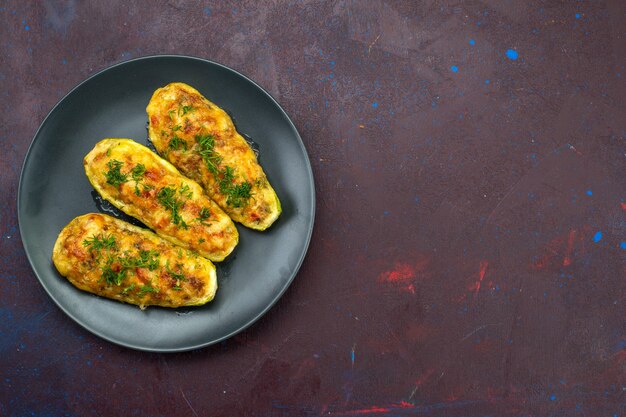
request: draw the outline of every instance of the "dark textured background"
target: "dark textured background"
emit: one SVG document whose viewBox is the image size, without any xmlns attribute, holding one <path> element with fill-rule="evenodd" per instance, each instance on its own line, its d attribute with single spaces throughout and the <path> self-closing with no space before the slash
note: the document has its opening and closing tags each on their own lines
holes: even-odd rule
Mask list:
<svg viewBox="0 0 626 417">
<path fill-rule="evenodd" d="M 301 415 L 554 416 L 624 416 L 626 341 L 624 328 L 626 175 L 625 66 L 626 2 L 448 1 L 298 1 L 212 3 L 181 1 L 7 1 L 0 5 L 0 377 L 0 415 L 73 416 L 107 415 L 270 416 Z M 197 351 L 178 354 L 147 354 L 112 345 L 83 330 L 54 306 L 30 269 L 21 244 L 16 217 L 16 194 L 21 163 L 36 129 L 52 106 L 80 81 L 113 63 L 158 53 L 195 55 L 222 63 L 244 73 L 269 91 L 293 119 L 309 152 L 317 187 L 317 219 L 309 253 L 296 280 L 278 304 L 252 327 L 226 342 Z"/>
</svg>

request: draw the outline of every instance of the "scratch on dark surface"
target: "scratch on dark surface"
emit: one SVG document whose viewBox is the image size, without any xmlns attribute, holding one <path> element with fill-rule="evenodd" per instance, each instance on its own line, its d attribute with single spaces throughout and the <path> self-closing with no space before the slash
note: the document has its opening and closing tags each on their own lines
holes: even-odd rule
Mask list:
<svg viewBox="0 0 626 417">
<path fill-rule="evenodd" d="M 289 334 L 278 344 L 272 349 L 264 355 L 255 361 L 255 363 L 238 379 L 236 384 L 244 380 L 249 375 L 259 367 L 265 360 L 278 352 L 283 346 L 286 343 L 297 334 L 301 332 L 295 330 Z"/>
<path fill-rule="evenodd" d="M 352 347 L 350 354 L 351 360 L 351 366 L 354 367 L 355 359 L 355 351 L 356 345 L 355 343 Z"/>
<path fill-rule="evenodd" d="M 376 43 L 379 39 L 381 35 L 379 34 L 372 43 L 369 44 L 368 49 L 368 56 L 371 52 L 371 49 Z"/>
<path fill-rule="evenodd" d="M 461 339 L 459 340 L 463 341 L 467 339 L 479 331 L 490 326 L 497 326 L 501 324 L 485 324 L 478 327 L 466 335 Z"/>
<path fill-rule="evenodd" d="M 179 388 L 179 389 L 181 393 L 183 398 L 193 413 L 196 417 L 199 417 L 196 411 L 189 401 L 186 397 L 184 392 L 183 392 L 182 388 Z"/>
</svg>

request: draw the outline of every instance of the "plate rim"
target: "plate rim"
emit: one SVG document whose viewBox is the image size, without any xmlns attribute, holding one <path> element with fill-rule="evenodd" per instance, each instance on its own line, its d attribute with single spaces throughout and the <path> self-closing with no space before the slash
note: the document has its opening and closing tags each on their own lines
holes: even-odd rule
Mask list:
<svg viewBox="0 0 626 417">
<path fill-rule="evenodd" d="M 20 172 L 16 197 L 17 209 L 18 227 L 23 248 L 33 273 L 47 294 L 62 311 L 76 323 L 84 329 L 95 335 L 116 345 L 141 351 L 162 353 L 191 351 L 207 347 L 228 339 L 252 326 L 274 306 L 292 284 L 303 263 L 309 248 L 315 223 L 316 203 L 315 181 L 310 158 L 301 136 L 288 114 L 271 94 L 249 77 L 234 69 L 218 62 L 204 58 L 188 55 L 166 54 L 158 54 L 139 57 L 109 65 L 84 79 L 75 86 L 54 105 L 39 125 L 26 151 Z M 40 132 L 60 105 L 66 101 L 74 92 L 93 79 L 115 68 L 139 61 L 159 60 L 162 59 L 186 59 L 216 66 L 244 79 L 262 92 L 270 99 L 283 115 L 296 136 L 298 144 L 306 158 L 305 168 L 310 179 L 310 188 L 309 197 L 311 201 L 310 213 L 311 219 L 305 239 L 304 248 L 289 278 L 268 304 L 260 312 L 245 323 L 229 333 L 203 343 L 177 348 L 170 348 L 148 347 L 122 341 L 94 329 L 70 312 L 55 298 L 46 284 L 37 271 L 26 244 L 22 228 L 22 210 L 21 206 L 24 172 L 34 147 L 39 140 Z"/>
</svg>

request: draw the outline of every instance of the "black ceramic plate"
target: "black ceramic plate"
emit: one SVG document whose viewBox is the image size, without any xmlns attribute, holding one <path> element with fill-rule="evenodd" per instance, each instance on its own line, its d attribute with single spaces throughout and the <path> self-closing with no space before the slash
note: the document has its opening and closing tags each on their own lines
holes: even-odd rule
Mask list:
<svg viewBox="0 0 626 417">
<path fill-rule="evenodd" d="M 21 175 L 18 196 L 19 226 L 26 253 L 36 275 L 47 292 L 63 311 L 88 330 L 114 343 L 146 351 L 183 351 L 205 346 L 230 337 L 256 321 L 280 298 L 295 276 L 304 258 L 313 229 L 315 196 L 312 172 L 305 148 L 294 125 L 272 97 L 248 78 L 227 67 L 202 59 L 179 56 L 153 56 L 121 63 L 96 74 L 79 85 L 57 104 L 46 118 L 36 134 L 26 156 Z M 281 200 L 283 211 L 277 222 L 266 232 L 255 232 L 238 225 L 241 242 L 225 263 L 218 264 L 218 291 L 214 301 L 202 307 L 174 309 L 151 307 L 144 311 L 137 307 L 113 301 L 80 291 L 59 275 L 51 261 L 53 245 L 60 230 L 75 216 L 101 210 L 92 197 L 92 189 L 84 173 L 82 159 L 97 142 L 106 137 L 126 137 L 147 145 L 147 117 L 145 109 L 155 89 L 176 80 L 194 87 L 233 116 L 238 130 L 247 135 L 258 145 L 260 162 Z"/>
</svg>

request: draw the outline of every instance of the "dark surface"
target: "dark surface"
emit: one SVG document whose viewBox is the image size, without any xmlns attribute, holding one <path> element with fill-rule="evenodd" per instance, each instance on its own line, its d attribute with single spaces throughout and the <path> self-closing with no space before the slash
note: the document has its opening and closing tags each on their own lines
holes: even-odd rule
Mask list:
<svg viewBox="0 0 626 417">
<path fill-rule="evenodd" d="M 201 4 L 181 1 L 133 2 L 4 2 L 0 8 L 1 178 L 0 269 L 0 415 L 146 415 L 235 416 L 239 415 L 624 416 L 625 337 L 624 333 L 625 221 L 625 41 L 626 19 L 623 1 L 569 2 L 493 2 L 294 2 Z M 317 189 L 316 224 L 309 252 L 295 281 L 275 307 L 252 327 L 219 345 L 187 353 L 150 354 L 119 347 L 94 336 L 69 319 L 48 297 L 28 265 L 17 228 L 16 193 L 20 167 L 34 132 L 52 106 L 76 84 L 102 68 L 131 58 L 160 53 L 196 55 L 223 63 L 254 79 L 277 99 L 297 126 L 311 158 Z M 519 53 L 515 61 L 505 54 L 511 48 Z"/>
<path fill-rule="evenodd" d="M 175 56 L 157 56 L 127 61 L 103 71 L 81 84 L 62 100 L 42 124 L 25 159 L 18 196 L 18 219 L 25 250 L 41 283 L 58 305 L 80 324 L 107 339 L 123 345 L 149 351 L 182 351 L 201 347 L 222 340 L 246 327 L 263 314 L 284 292 L 294 277 L 305 255 L 313 227 L 314 187 L 310 164 L 300 138 L 289 119 L 272 98 L 243 76 L 218 64 L 194 58 Z M 240 226 L 239 243 L 226 262 L 218 263 L 219 289 L 214 300 L 206 306 L 176 310 L 153 308 L 142 311 L 135 306 L 122 304 L 79 291 L 59 275 L 50 259 L 58 232 L 78 215 L 100 210 L 102 199 L 91 197 L 93 189 L 85 174 L 82 158 L 103 138 L 131 138 L 148 147 L 146 106 L 156 89 L 173 81 L 185 82 L 193 86 L 236 116 L 238 129 L 254 139 L 267 175 L 282 200 L 283 211 L 278 221 L 263 234 Z M 124 220 L 130 218 L 117 209 L 106 212 Z"/>
</svg>

